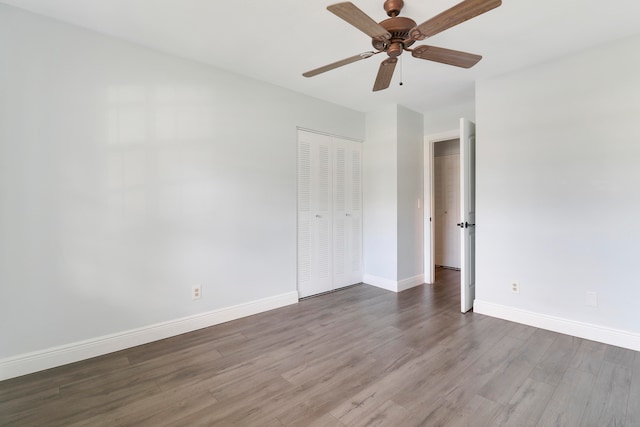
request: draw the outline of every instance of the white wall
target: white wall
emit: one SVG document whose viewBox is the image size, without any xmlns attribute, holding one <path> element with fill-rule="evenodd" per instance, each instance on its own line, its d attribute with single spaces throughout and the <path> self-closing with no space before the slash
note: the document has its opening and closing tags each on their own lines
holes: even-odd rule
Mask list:
<svg viewBox="0 0 640 427">
<path fill-rule="evenodd" d="M 364 160 L 363 210 L 364 214 L 364 281 L 369 284 L 391 290 L 398 291 L 424 283 L 423 260 L 422 203 L 418 209 L 418 199 L 422 198 L 423 166 L 422 161 L 423 119 L 421 114 L 397 105 L 392 105 L 368 113 L 366 119 L 366 140 L 363 146 Z"/>
<path fill-rule="evenodd" d="M 364 232 L 363 246 L 365 281 L 372 282 L 372 277 L 393 281 L 397 280 L 398 227 L 397 190 L 398 183 L 397 166 L 397 105 L 392 105 L 366 114 L 366 137 L 363 146 L 363 228 Z"/>
<path fill-rule="evenodd" d="M 423 144 L 424 137 L 423 124 L 423 115 L 399 105 L 398 110 L 398 153 L 397 157 L 398 179 L 398 200 L 397 204 L 398 214 L 398 281 L 414 278 L 422 283 L 424 282 L 423 251 L 423 202 Z"/>
<path fill-rule="evenodd" d="M 363 140 L 365 123 L 363 114 L 209 67 L 156 52 L 5 6 L 0 4 L 0 359 L 6 358 L 284 294 L 296 292 L 296 126 Z M 203 299 L 194 302 L 189 295 L 193 284 L 203 285 Z"/>
<path fill-rule="evenodd" d="M 449 132 L 459 129 L 459 118 L 465 118 L 471 121 L 475 122 L 475 100 L 471 99 L 466 103 L 451 105 L 428 111 L 424 113 L 424 129 L 425 135 L 431 135 Z"/>
<path fill-rule="evenodd" d="M 640 196 L 640 140 L 637 129 L 640 107 L 640 36 L 553 62 L 477 83 L 477 297 L 480 302 L 480 311 L 535 323 L 545 323 L 550 327 L 640 350 L 640 281 L 634 269 L 638 259 Z M 587 305 L 587 292 L 597 292 L 597 307 Z M 510 289 L 511 282 L 520 282 L 520 294 L 513 294 Z"/>
</svg>

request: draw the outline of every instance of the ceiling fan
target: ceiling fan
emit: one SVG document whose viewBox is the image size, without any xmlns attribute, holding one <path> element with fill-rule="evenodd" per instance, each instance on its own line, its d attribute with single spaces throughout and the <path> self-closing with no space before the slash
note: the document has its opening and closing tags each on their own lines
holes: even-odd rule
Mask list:
<svg viewBox="0 0 640 427">
<path fill-rule="evenodd" d="M 415 42 L 432 36 L 461 23 L 493 9 L 501 5 L 502 0 L 465 0 L 449 9 L 418 25 L 412 19 L 398 16 L 404 4 L 404 0 L 385 0 L 384 9 L 390 18 L 377 23 L 351 2 L 343 2 L 328 6 L 327 9 L 372 38 L 372 44 L 376 51 L 369 51 L 302 73 L 306 77 L 311 77 L 342 66 L 385 52 L 389 56 L 381 64 L 373 87 L 373 91 L 383 90 L 389 87 L 398 58 L 405 51 L 411 52 L 413 57 L 465 68 L 470 68 L 483 58 L 479 55 L 427 45 L 421 45 L 414 48 L 410 48 Z"/>
</svg>

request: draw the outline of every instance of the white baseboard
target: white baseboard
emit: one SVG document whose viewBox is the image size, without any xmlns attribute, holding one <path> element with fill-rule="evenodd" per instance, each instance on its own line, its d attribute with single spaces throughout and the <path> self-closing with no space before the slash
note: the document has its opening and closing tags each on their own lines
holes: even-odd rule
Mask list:
<svg viewBox="0 0 640 427">
<path fill-rule="evenodd" d="M 476 299 L 474 302 L 474 312 L 539 328 L 594 341 L 638 351 L 640 351 L 640 334 L 605 327 L 547 315 L 492 303 Z"/>
<path fill-rule="evenodd" d="M 414 287 L 419 286 L 425 283 L 424 277 L 424 273 L 420 275 L 416 276 L 399 281 L 397 286 L 398 288 L 398 292 L 402 292 L 403 291 Z"/>
<path fill-rule="evenodd" d="M 424 275 L 420 275 L 410 278 L 399 281 L 395 281 L 390 279 L 381 278 L 376 276 L 370 275 L 365 275 L 363 279 L 364 283 L 387 290 L 394 292 L 401 292 L 410 288 L 424 284 Z"/>
<path fill-rule="evenodd" d="M 195 315 L 91 339 L 12 357 L 0 360 L 0 381 L 106 354 L 174 336 L 285 306 L 298 303 L 298 292 L 288 293 Z"/>
<path fill-rule="evenodd" d="M 365 274 L 363 278 L 363 283 L 390 291 L 397 292 L 397 282 L 389 279 L 381 278 L 376 276 Z"/>
</svg>

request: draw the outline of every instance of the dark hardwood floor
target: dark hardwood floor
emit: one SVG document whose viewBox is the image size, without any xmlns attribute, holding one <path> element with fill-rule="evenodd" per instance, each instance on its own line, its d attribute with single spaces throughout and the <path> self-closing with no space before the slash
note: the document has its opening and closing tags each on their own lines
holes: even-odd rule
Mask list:
<svg viewBox="0 0 640 427">
<path fill-rule="evenodd" d="M 165 340 L 35 374 L 0 382 L 0 425 L 33 426 L 160 426 L 218 425 L 223 426 L 561 426 L 640 426 L 640 355 L 634 352 L 471 313 L 459 314 L 459 272 L 438 269 L 437 282 L 396 294 L 362 284 L 293 305 Z"/>
</svg>

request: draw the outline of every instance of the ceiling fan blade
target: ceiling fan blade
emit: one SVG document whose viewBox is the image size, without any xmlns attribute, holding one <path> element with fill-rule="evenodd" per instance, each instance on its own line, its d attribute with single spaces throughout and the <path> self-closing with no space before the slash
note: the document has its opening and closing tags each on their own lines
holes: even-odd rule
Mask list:
<svg viewBox="0 0 640 427">
<path fill-rule="evenodd" d="M 411 50 L 412 56 L 418 58 L 433 61 L 464 68 L 470 68 L 481 60 L 482 56 L 464 52 L 427 45 L 420 45 Z"/>
<path fill-rule="evenodd" d="M 392 35 L 383 27 L 371 18 L 351 2 L 342 2 L 327 7 L 328 10 L 366 34 L 375 39 L 388 40 Z"/>
<path fill-rule="evenodd" d="M 370 51 L 368 52 L 364 52 L 360 54 L 352 56 L 318 68 L 303 73 L 303 77 L 312 77 L 317 75 L 351 63 L 364 59 L 368 58 L 380 52 L 374 52 Z"/>
<path fill-rule="evenodd" d="M 377 91 L 385 89 L 389 87 L 394 71 L 396 65 L 398 60 L 394 57 L 390 57 L 381 63 L 376 79 L 374 84 L 373 91 Z"/>
<path fill-rule="evenodd" d="M 417 26 L 410 31 L 410 37 L 415 40 L 421 40 L 439 33 L 445 30 L 491 10 L 503 4 L 501 0 L 466 0 Z"/>
</svg>

